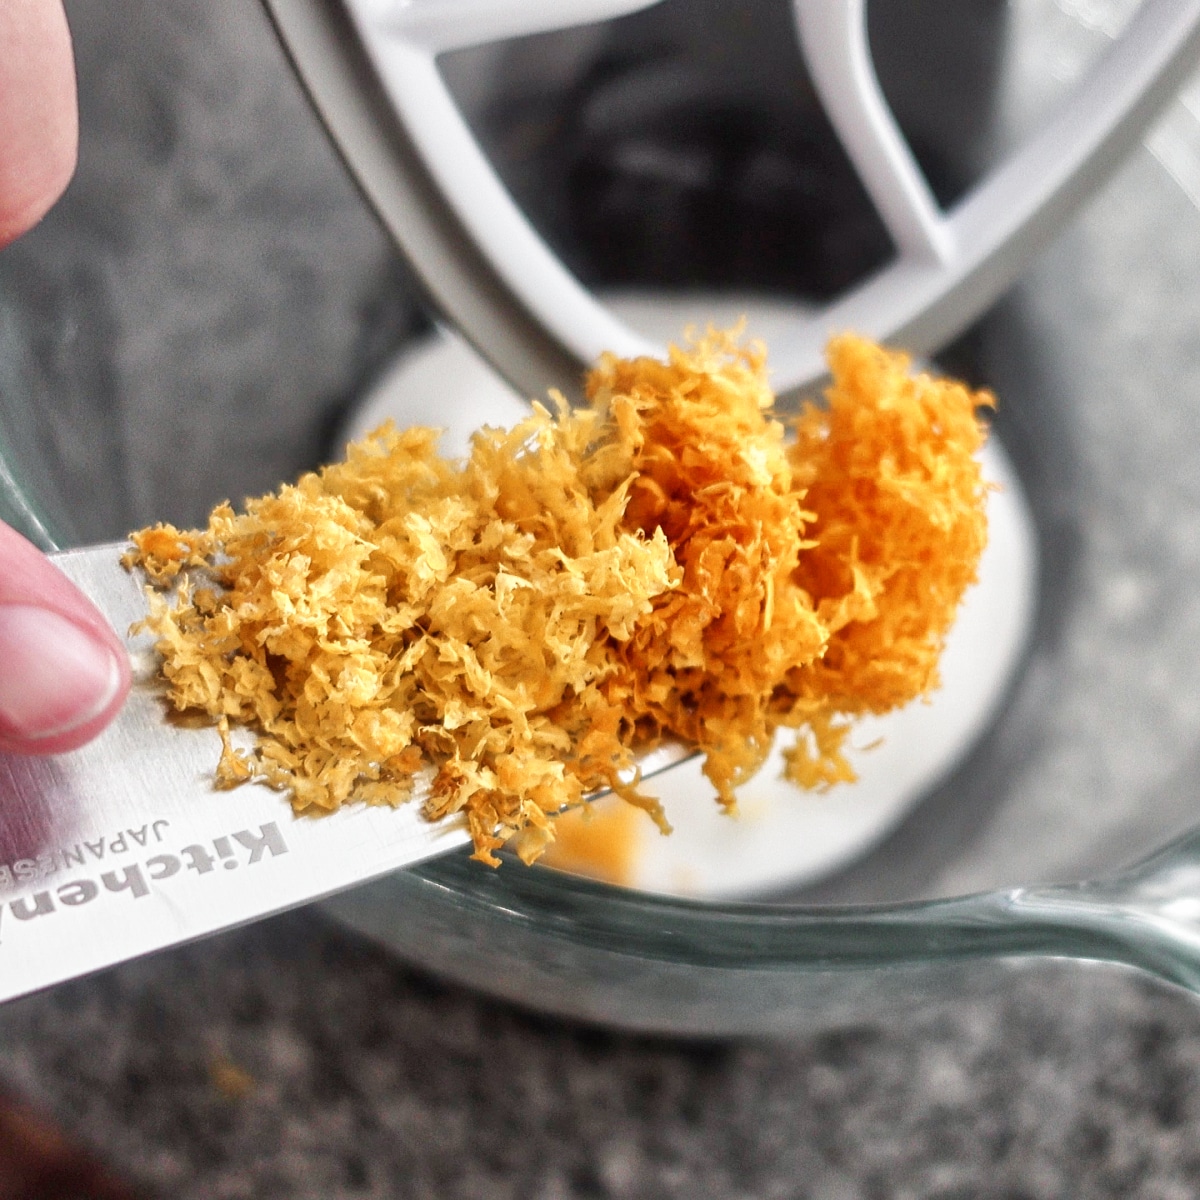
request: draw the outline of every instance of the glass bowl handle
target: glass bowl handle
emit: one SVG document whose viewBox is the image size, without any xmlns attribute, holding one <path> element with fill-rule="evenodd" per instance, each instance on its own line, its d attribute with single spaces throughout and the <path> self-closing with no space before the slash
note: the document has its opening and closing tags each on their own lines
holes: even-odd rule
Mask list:
<svg viewBox="0 0 1200 1200">
<path fill-rule="evenodd" d="M 1070 885 L 1021 889 L 1002 898 L 1008 922 L 1021 931 L 1025 944 L 1035 943 L 1039 953 L 1064 953 L 1076 958 L 1093 958 L 1132 966 L 1200 995 L 1200 832 L 1194 832 L 1178 840 L 1130 870 L 1107 879 Z"/>
<path fill-rule="evenodd" d="M 965 960 L 1061 957 L 1124 964 L 1200 995 L 1200 834 L 1198 830 L 1176 841 L 1129 870 L 1101 879 L 1070 884 L 1026 887 L 895 907 L 827 912 L 808 932 L 802 923 L 790 930 L 792 956 L 809 960 L 816 950 L 828 963 L 859 969 L 884 965 L 951 963 Z M 808 933 L 823 945 L 795 944 Z"/>
</svg>

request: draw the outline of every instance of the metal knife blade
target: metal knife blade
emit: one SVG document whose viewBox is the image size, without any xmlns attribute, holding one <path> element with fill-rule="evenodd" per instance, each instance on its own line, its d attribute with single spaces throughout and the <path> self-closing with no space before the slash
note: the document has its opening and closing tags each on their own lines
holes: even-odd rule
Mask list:
<svg viewBox="0 0 1200 1200">
<path fill-rule="evenodd" d="M 214 727 L 189 728 L 170 721 L 158 686 L 150 637 L 126 637 L 135 665 L 135 685 L 119 717 L 97 740 L 75 752 L 46 758 L 0 754 L 0 1002 L 80 975 L 294 907 L 469 844 L 470 838 L 460 817 L 432 823 L 421 816 L 420 795 L 396 809 L 352 805 L 324 818 L 296 817 L 282 794 L 253 782 L 228 792 L 215 789 L 212 780 L 221 745 Z M 119 565 L 121 545 L 106 545 L 57 554 L 56 564 L 91 597 L 121 634 L 147 612 L 140 582 Z M 647 776 L 686 757 L 684 750 L 666 746 L 642 767 Z"/>
</svg>

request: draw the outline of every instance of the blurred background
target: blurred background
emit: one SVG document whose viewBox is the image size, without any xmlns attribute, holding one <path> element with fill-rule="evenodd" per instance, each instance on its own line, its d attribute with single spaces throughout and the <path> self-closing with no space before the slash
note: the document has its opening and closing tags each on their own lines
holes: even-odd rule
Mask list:
<svg viewBox="0 0 1200 1200">
<path fill-rule="evenodd" d="M 401 260 L 382 237 L 323 136 L 257 5 L 244 0 L 207 5 L 120 0 L 117 6 L 72 5 L 83 125 L 79 171 L 73 187 L 40 229 L 0 260 L 1 393 L 26 403 L 5 405 L 3 437 L 63 539 L 86 542 L 115 537 L 152 520 L 198 523 L 214 502 L 262 491 L 337 452 L 337 429 L 385 361 L 427 322 Z M 785 0 L 671 0 L 630 18 L 445 56 L 446 76 L 505 181 L 541 233 L 589 285 L 708 291 L 731 288 L 813 300 L 832 297 L 886 260 L 890 243 L 806 82 Z M 918 0 L 869 9 L 881 77 L 906 133 L 943 202 L 956 198 L 988 159 L 1007 12 L 1003 0 L 975 0 L 952 7 Z"/>
<path fill-rule="evenodd" d="M 0 1008 L 0 1198 L 91 1196 L 750 1197 L 1189 1197 L 1200 1187 L 1200 1016 L 1190 1000 L 1119 971 L 1047 964 L 1016 977 L 981 974 L 977 995 L 782 1044 L 691 1044 L 588 1029 L 491 1002 L 416 972 L 312 909 Z M 433 327 L 404 264 L 374 222 L 309 109 L 259 6 L 249 0 L 69 0 L 80 80 L 81 160 L 72 188 L 38 229 L 0 255 L 0 445 L 47 533 L 64 544 L 111 539 L 152 520 L 198 523 L 215 501 L 261 492 L 340 452 L 339 432 L 397 354 Z M 1116 179 L 995 312 L 945 353 L 946 366 L 1003 396 L 996 427 L 1032 504 L 1044 572 L 1035 644 L 1001 721 L 975 753 L 873 856 L 804 894 L 804 900 L 873 900 L 1056 876 L 1123 862 L 1194 821 L 1200 669 L 1191 662 L 1200 632 L 1200 451 L 1188 400 L 1200 382 L 1200 340 L 1189 299 L 1200 282 L 1200 140 L 1188 92 Z M 892 249 L 804 80 L 785 0 L 672 0 L 623 21 L 450 55 L 443 69 L 508 186 L 559 254 L 592 286 L 702 292 L 731 289 L 811 301 L 833 296 L 886 260 Z M 880 82 L 940 201 L 951 203 L 1077 79 L 1137 5 L 1119 0 L 882 0 L 867 7 Z M 10 501 L 4 516 L 30 530 L 33 518 Z"/>
</svg>

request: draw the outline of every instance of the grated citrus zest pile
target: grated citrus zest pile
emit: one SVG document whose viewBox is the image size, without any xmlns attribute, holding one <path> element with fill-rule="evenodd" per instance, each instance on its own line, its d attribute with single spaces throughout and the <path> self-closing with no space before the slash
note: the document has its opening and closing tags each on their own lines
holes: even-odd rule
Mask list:
<svg viewBox="0 0 1200 1200">
<path fill-rule="evenodd" d="M 478 859 L 493 866 L 506 843 L 532 862 L 552 839 L 555 815 L 607 787 L 668 826 L 656 801 L 639 785 L 635 754 L 667 738 L 699 747 L 720 804 L 735 808 L 735 788 L 761 766 L 779 726 L 798 731 L 787 774 L 807 788 L 854 778 L 842 750 L 853 717 L 895 708 L 935 687 L 940 649 L 985 544 L 984 485 L 976 456 L 985 434 L 975 411 L 991 397 L 911 370 L 905 357 L 848 334 L 830 343 L 828 404 L 805 408 L 790 439 L 773 412 L 763 348 L 711 330 L 659 360 L 604 357 L 587 380 L 588 407 L 572 410 L 556 395 L 511 430 L 481 430 L 463 463 L 439 456 L 436 430 L 384 428 L 348 449 L 346 459 L 235 511 L 221 504 L 201 531 L 160 526 L 135 533 L 127 560 L 149 579 L 150 613 L 143 625 L 155 634 L 171 704 L 217 721 L 224 744 L 216 779 L 225 787 L 256 778 L 287 792 L 298 813 L 331 812 L 350 800 L 396 805 L 409 797 L 419 771 L 431 772 L 426 815 L 466 814 Z M 255 730 L 253 750 L 235 749 L 230 724 Z"/>
</svg>

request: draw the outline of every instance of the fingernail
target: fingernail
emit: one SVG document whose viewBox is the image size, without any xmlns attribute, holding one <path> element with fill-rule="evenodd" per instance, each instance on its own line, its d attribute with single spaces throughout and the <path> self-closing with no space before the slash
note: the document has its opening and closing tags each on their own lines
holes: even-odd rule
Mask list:
<svg viewBox="0 0 1200 1200">
<path fill-rule="evenodd" d="M 121 682 L 120 667 L 110 647 L 54 611 L 27 605 L 0 605 L 0 733 L 23 740 L 37 740 L 71 732 L 98 717 L 113 700 Z"/>
</svg>

